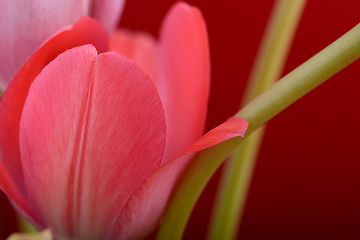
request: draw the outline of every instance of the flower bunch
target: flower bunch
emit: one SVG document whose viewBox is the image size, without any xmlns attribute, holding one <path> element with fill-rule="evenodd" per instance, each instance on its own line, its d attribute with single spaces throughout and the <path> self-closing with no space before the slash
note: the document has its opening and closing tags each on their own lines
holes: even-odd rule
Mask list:
<svg viewBox="0 0 360 240">
<path fill-rule="evenodd" d="M 124 0 L 55 0 L 50 2 L 42 0 L 5 0 L 0 2 L 0 85 L 0 188 L 7 196 L 20 215 L 39 230 L 50 229 L 43 232 L 44 239 L 50 231 L 55 239 L 141 239 L 147 237 L 158 227 L 157 239 L 181 239 L 186 225 L 194 206 L 207 183 L 229 154 L 234 152 L 224 167 L 207 233 L 208 239 L 235 239 L 256 159 L 265 130 L 265 123 L 297 100 L 360 57 L 360 25 L 356 26 L 326 48 L 275 83 L 279 79 L 306 0 L 277 0 L 274 5 L 238 113 L 204 135 L 205 120 L 209 126 L 215 126 L 238 108 L 239 97 L 231 104 L 224 104 L 233 92 L 239 93 L 238 87 L 228 90 L 229 78 L 239 82 L 243 77 L 229 70 L 249 68 L 243 62 L 249 62 L 242 51 L 241 60 L 235 50 L 246 43 L 248 29 L 235 33 L 230 15 L 235 9 L 228 9 L 225 3 L 216 7 L 214 18 L 204 11 L 207 20 L 216 20 L 217 31 L 210 29 L 212 44 L 217 37 L 223 39 L 212 50 L 215 83 L 210 84 L 210 60 L 208 35 L 204 19 L 199 9 L 182 2 L 174 4 L 163 19 L 158 38 L 143 32 L 136 32 L 116 27 L 124 6 Z M 214 92 L 225 91 L 226 97 L 212 96 L 218 104 L 207 113 L 210 85 L 215 86 Z M 281 159 L 287 145 L 283 143 L 281 154 L 271 147 L 271 152 Z M 235 59 L 221 57 L 218 51 L 229 53 L 229 47 Z M 290 159 L 301 159 L 305 152 L 294 157 L 292 150 Z M 278 139 L 286 122 L 277 128 Z M 296 134 L 297 141 L 312 142 Z M 266 171 L 281 173 L 277 166 Z M 306 5 L 305 9 L 315 9 L 313 3 Z M 303 120 L 308 131 L 309 118 Z M 212 201 L 204 204 L 207 212 Z M 143 2 L 142 7 L 147 10 L 148 3 Z M 291 139 L 295 130 L 288 130 Z M 144 9 L 138 8 L 138 17 Z M 242 19 L 235 10 L 236 19 Z"/>
<path fill-rule="evenodd" d="M 232 118 L 203 136 L 210 79 L 210 69 L 206 27 L 200 12 L 195 8 L 183 3 L 175 4 L 165 18 L 158 42 L 147 35 L 119 31 L 110 36 L 100 23 L 88 17 L 83 17 L 72 26 L 66 26 L 42 43 L 39 48 L 28 56 L 40 42 L 30 37 L 45 28 L 47 34 L 67 21 L 85 13 L 81 7 L 92 5 L 94 16 L 107 23 L 114 20 L 103 19 L 112 8 L 88 2 L 55 1 L 51 4 L 44 1 L 30 2 L 22 21 L 27 21 L 27 16 L 31 19 L 29 28 L 35 25 L 28 37 L 32 43 L 22 45 L 26 52 L 16 47 L 24 41 L 24 32 L 14 32 L 16 22 L 8 27 L 12 29 L 13 38 L 18 39 L 15 45 L 7 44 L 7 56 L 14 56 L 14 60 L 3 66 L 1 73 L 3 86 L 9 83 L 0 101 L 0 173 L 0 185 L 22 216 L 40 229 L 50 228 L 56 237 L 68 239 L 117 239 L 138 238 L 144 236 L 155 227 L 165 207 L 174 186 L 196 152 L 237 136 L 244 136 L 248 123 L 240 118 Z M 59 11 L 59 6 L 75 10 L 58 19 L 59 24 L 42 26 L 47 16 L 42 16 L 43 9 L 36 4 L 42 4 L 48 13 Z M 18 7 L 16 2 L 4 1 L 1 7 L 8 9 L 9 18 L 14 16 L 13 9 Z M 115 6 L 118 10 L 123 1 L 106 1 L 111 6 Z M 18 71 L 10 81 L 9 77 L 16 70 Z M 22 61 L 27 58 L 26 62 L 18 69 Z"/>
</svg>

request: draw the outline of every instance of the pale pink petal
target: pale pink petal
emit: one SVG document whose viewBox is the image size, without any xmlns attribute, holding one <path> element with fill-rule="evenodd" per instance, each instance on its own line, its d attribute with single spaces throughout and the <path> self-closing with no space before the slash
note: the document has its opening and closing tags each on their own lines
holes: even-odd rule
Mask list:
<svg viewBox="0 0 360 240">
<path fill-rule="evenodd" d="M 93 17 L 99 20 L 105 26 L 109 33 L 113 32 L 115 29 L 118 23 L 122 13 L 124 7 L 125 1 L 126 0 L 92 0 L 92 6 L 90 14 Z"/>
<path fill-rule="evenodd" d="M 132 32 L 128 30 L 121 29 L 117 31 L 111 35 L 110 40 L 109 48 L 111 51 L 115 51 L 128 57 L 134 60 L 150 77 L 157 86 L 157 46 L 156 41 L 151 35 L 141 32 Z"/>
<path fill-rule="evenodd" d="M 184 3 L 180 2 L 171 9 L 166 18 L 163 25 L 160 37 L 158 85 L 159 92 L 164 106 L 167 124 L 167 143 L 163 163 L 178 155 L 198 139 L 203 134 L 206 115 L 209 91 L 210 73 L 209 52 L 205 22 L 199 10 Z"/>
<path fill-rule="evenodd" d="M 194 154 L 204 149 L 215 145 L 232 138 L 236 137 L 243 136 L 248 126 L 248 122 L 240 118 L 230 118 L 229 120 L 215 128 L 206 134 L 193 145 L 186 150 L 184 154 L 164 165 L 148 178 L 137 190 L 128 201 L 126 206 L 119 217 L 114 232 L 118 239 L 140 239 L 153 230 L 160 218 L 165 208 L 176 183 L 191 160 Z"/>
<path fill-rule="evenodd" d="M 108 40 L 106 30 L 97 21 L 87 17 L 83 17 L 72 27 L 68 27 L 54 36 L 41 46 L 29 59 L 15 76 L 2 97 L 0 101 L 0 137 L 1 161 L 4 166 L 17 187 L 26 195 L 23 179 L 19 148 L 19 125 L 23 107 L 26 100 L 29 88 L 35 78 L 45 66 L 59 54 L 68 49 L 77 46 L 89 43 L 95 45 L 98 51 L 102 52 L 106 50 Z"/>
<path fill-rule="evenodd" d="M 0 87 L 6 86 L 23 64 L 43 42 L 60 29 L 66 25 L 73 24 L 83 15 L 87 15 L 89 4 L 89 0 L 30 0 L 0 0 L 0 60 Z"/>
<path fill-rule="evenodd" d="M 20 126 L 20 142 L 24 176 L 30 199 L 36 204 L 36 210 L 42 212 L 47 223 L 61 235 L 79 239 L 104 239 L 130 196 L 151 173 L 160 166 L 165 144 L 165 116 L 156 88 L 146 74 L 131 60 L 115 53 L 105 53 L 98 56 L 91 44 L 66 51 L 45 67 L 31 86 L 24 108 Z"/>
</svg>

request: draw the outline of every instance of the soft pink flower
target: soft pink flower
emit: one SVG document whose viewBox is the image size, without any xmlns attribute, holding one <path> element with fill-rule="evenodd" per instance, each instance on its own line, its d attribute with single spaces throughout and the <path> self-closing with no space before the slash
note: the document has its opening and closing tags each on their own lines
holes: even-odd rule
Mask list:
<svg viewBox="0 0 360 240">
<path fill-rule="evenodd" d="M 40 45 L 57 31 L 67 25 L 72 25 L 81 17 L 85 15 L 91 16 L 101 21 L 110 33 L 116 26 L 122 11 L 125 0 L 29 0 L 0 0 L 0 58 L 0 88 L 4 89 L 13 76 Z"/>
<path fill-rule="evenodd" d="M 43 44 L 30 58 L 11 81 L 0 102 L 0 187 L 9 197 L 20 213 L 40 228 L 50 227 L 58 237 L 81 239 L 126 239 L 143 237 L 156 226 L 176 183 L 196 152 L 234 137 L 243 136 L 247 127 L 247 121 L 234 117 L 202 136 L 204 128 L 210 77 L 208 46 L 205 24 L 198 10 L 180 2 L 172 8 L 165 20 L 159 42 L 148 43 L 146 38 L 120 34 L 119 38 L 127 37 L 127 48 L 120 42 L 116 43 L 119 51 L 126 50 L 135 61 L 113 52 L 106 52 L 108 40 L 106 32 L 98 22 L 88 18 L 83 18 L 71 28 L 65 29 Z M 146 49 L 139 53 L 137 49 Z"/>
</svg>

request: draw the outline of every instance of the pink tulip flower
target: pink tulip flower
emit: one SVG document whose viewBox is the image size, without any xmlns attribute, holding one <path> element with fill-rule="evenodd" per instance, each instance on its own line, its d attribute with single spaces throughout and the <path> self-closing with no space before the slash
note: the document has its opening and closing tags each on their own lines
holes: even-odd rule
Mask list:
<svg viewBox="0 0 360 240">
<path fill-rule="evenodd" d="M 108 40 L 106 31 L 97 21 L 84 17 L 72 27 L 67 27 L 43 44 L 29 59 L 11 81 L 0 102 L 0 186 L 20 213 L 39 228 L 50 228 L 57 237 L 64 239 L 137 239 L 145 236 L 156 227 L 174 187 L 197 152 L 234 137 L 243 136 L 247 128 L 247 122 L 239 118 L 231 118 L 203 136 L 210 77 L 209 56 L 205 24 L 198 10 L 183 3 L 178 3 L 170 11 L 164 22 L 160 39 L 157 43 L 142 35 L 118 35 L 119 39 L 128 38 L 123 41 L 115 41 L 120 50 L 125 50 L 134 60 L 114 52 L 106 52 Z"/>
<path fill-rule="evenodd" d="M 117 24 L 122 11 L 125 0 L 30 0 L 2 0 L 0 3 L 0 63 L 0 89 L 5 89 L 8 83 L 19 69 L 41 44 L 63 27 L 67 25 L 73 24 L 81 17 L 85 15 L 91 16 L 99 20 L 106 27 L 109 32 L 113 31 Z"/>
</svg>

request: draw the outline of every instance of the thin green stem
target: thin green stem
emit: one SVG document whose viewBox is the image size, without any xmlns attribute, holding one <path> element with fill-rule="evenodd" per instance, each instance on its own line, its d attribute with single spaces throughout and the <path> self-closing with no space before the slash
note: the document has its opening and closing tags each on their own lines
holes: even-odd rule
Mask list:
<svg viewBox="0 0 360 240">
<path fill-rule="evenodd" d="M 250 75 L 249 84 L 244 95 L 242 103 L 243 106 L 249 102 L 254 98 L 263 92 L 277 80 L 279 79 L 293 39 L 306 2 L 305 0 L 278 0 L 275 4 L 273 11 L 270 17 L 269 23 L 259 49 L 258 55 L 257 55 L 254 66 Z"/>
<path fill-rule="evenodd" d="M 211 220 L 210 226 L 208 230 L 208 239 L 235 239 L 238 227 L 240 226 L 241 219 L 247 196 L 248 189 L 250 184 L 257 155 L 259 151 L 265 130 L 265 127 L 256 131 L 239 146 L 232 157 L 225 164 L 222 174 Z M 249 85 L 246 90 L 242 105 L 244 105 L 270 87 L 280 76 L 288 54 L 293 37 L 304 8 L 306 0 L 278 0 L 275 5 L 255 62 L 249 81 Z"/>
<path fill-rule="evenodd" d="M 273 117 L 316 87 L 347 66 L 360 57 L 360 23 L 347 33 L 303 64 L 274 84 L 266 91 L 257 97 L 236 114 L 237 117 L 241 117 L 245 119 L 249 122 L 249 127 L 247 131 L 246 137 Z M 165 214 L 162 225 L 158 233 L 157 239 L 163 240 L 168 239 L 181 239 L 184 230 L 188 219 L 195 204 L 199 196 L 213 174 L 225 159 L 243 140 L 243 138 L 237 137 L 207 149 L 199 153 L 180 182 L 173 195 Z"/>
</svg>

